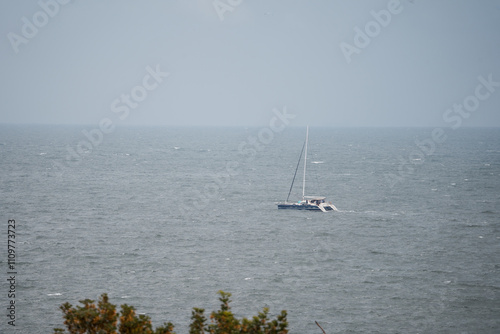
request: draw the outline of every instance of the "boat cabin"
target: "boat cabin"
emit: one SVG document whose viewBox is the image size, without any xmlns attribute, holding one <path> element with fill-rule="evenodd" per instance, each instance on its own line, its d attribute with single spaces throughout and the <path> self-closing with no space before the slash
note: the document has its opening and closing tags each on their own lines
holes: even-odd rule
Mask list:
<svg viewBox="0 0 500 334">
<path fill-rule="evenodd" d="M 320 205 L 321 203 L 325 203 L 325 201 L 326 197 L 316 196 L 305 196 L 304 199 L 305 199 L 305 203 L 308 204 Z"/>
</svg>

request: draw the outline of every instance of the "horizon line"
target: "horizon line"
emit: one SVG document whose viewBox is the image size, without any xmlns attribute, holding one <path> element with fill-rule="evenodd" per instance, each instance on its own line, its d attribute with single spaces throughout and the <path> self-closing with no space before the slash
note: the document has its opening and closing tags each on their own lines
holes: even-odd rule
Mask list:
<svg viewBox="0 0 500 334">
<path fill-rule="evenodd" d="M 226 125 L 216 125 L 214 124 L 202 125 L 170 124 L 121 124 L 119 128 L 197 128 L 258 128 L 266 125 L 246 125 L 242 124 Z M 312 128 L 368 128 L 366 129 L 375 128 L 420 128 L 424 129 L 435 128 L 452 128 L 449 126 L 423 125 L 309 125 L 288 125 L 289 128 L 302 128 L 308 126 Z M 92 123 L 13 123 L 4 123 L 0 122 L 0 126 L 69 126 L 73 127 L 77 126 L 84 127 L 95 127 L 96 125 Z M 459 128 L 500 128 L 500 125 L 464 125 Z"/>
</svg>

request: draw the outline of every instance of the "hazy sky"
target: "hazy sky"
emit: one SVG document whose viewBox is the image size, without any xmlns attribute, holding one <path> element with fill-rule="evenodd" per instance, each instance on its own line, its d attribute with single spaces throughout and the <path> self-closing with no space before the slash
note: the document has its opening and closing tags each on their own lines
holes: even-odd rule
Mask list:
<svg viewBox="0 0 500 334">
<path fill-rule="evenodd" d="M 0 0 L 1 107 L 0 123 L 92 124 L 97 126 L 102 119 L 109 118 L 116 124 L 163 125 L 231 125 L 256 126 L 267 125 L 274 115 L 272 109 L 287 107 L 287 112 L 296 115 L 292 125 L 360 126 L 456 126 L 460 120 L 460 126 L 500 126 L 500 0 L 372 0 L 368 1 L 258 0 L 158 0 L 154 1 L 110 0 L 64 0 L 14 1 Z"/>
</svg>

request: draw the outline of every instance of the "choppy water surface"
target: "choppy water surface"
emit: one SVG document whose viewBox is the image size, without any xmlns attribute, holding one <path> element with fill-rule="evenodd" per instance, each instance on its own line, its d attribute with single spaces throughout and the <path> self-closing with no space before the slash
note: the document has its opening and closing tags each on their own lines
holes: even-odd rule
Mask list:
<svg viewBox="0 0 500 334">
<path fill-rule="evenodd" d="M 306 193 L 327 196 L 341 211 L 336 213 L 298 212 L 277 209 L 274 202 L 285 200 L 302 144 L 305 128 L 287 128 L 253 151 L 247 136 L 258 136 L 259 128 L 209 128 L 187 129 L 163 128 L 122 128 L 104 137 L 102 143 L 80 155 L 79 162 L 66 160 L 68 146 L 76 150 L 79 142 L 86 139 L 79 127 L 2 126 L 0 136 L 2 230 L 6 230 L 7 219 L 16 219 L 18 250 L 17 312 L 16 329 L 19 333 L 50 333 L 53 327 L 63 327 L 59 305 L 67 301 L 74 305 L 85 297 L 95 299 L 106 291 L 114 304 L 130 304 L 152 317 L 155 325 L 172 320 L 178 333 L 186 333 L 192 307 L 202 307 L 210 311 L 218 308 L 217 290 L 233 292 L 233 310 L 240 316 L 252 316 L 267 305 L 273 315 L 288 309 L 291 333 L 320 333 L 313 321 L 318 321 L 328 333 L 497 333 L 500 329 L 500 131 L 496 129 L 464 129 L 448 132 L 446 141 L 437 145 L 431 155 L 421 153 L 414 141 L 431 138 L 431 129 L 311 129 Z M 301 179 L 291 195 L 295 200 L 301 195 Z M 2 280 L 2 296 L 7 290 L 6 280 Z M 0 324 L 1 332 L 7 327 L 5 317 Z M 1 257 L 2 268 L 6 268 L 6 256 Z M 1 243 L 6 250 L 6 232 Z"/>
</svg>

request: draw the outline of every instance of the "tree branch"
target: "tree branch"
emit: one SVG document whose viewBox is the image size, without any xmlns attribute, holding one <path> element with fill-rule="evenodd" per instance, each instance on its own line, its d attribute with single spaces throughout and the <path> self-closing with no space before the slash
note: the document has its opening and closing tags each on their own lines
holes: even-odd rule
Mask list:
<svg viewBox="0 0 500 334">
<path fill-rule="evenodd" d="M 321 329 L 324 334 L 326 334 L 326 333 L 322 327 L 321 327 L 317 321 L 315 321 L 316 325 Z"/>
</svg>

